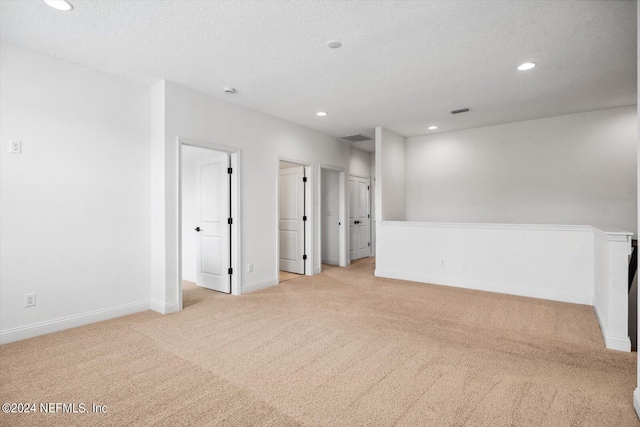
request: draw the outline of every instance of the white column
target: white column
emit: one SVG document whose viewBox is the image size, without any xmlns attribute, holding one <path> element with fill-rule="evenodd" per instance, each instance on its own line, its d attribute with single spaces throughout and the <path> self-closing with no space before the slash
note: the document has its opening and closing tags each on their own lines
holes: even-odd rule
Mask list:
<svg viewBox="0 0 640 427">
<path fill-rule="evenodd" d="M 637 371 L 637 387 L 634 392 L 633 397 L 633 403 L 637 414 L 640 418 L 640 352 L 638 352 Z M 637 64 L 637 81 L 640 81 L 640 7 L 637 7 L 637 24 L 638 28 L 637 35 L 638 39 L 636 56 Z M 636 164 L 640 164 L 640 149 L 636 150 L 638 155 Z M 636 330 L 640 331 L 640 316 L 638 316 L 638 329 Z M 638 130 L 640 133 L 640 116 L 638 119 Z M 639 196 L 636 200 L 640 201 L 640 185 L 638 186 Z M 638 101 L 640 101 L 640 91 L 637 92 Z M 639 184 L 640 184 L 640 173 L 637 177 Z M 638 297 L 640 302 L 640 292 L 638 292 Z M 638 142 L 638 147 L 640 148 L 640 140 Z M 640 308 L 640 304 L 636 305 Z"/>
<path fill-rule="evenodd" d="M 612 349 L 629 352 L 632 350 L 628 332 L 628 265 L 631 252 L 631 243 L 632 233 L 610 229 L 595 229 L 595 275 L 594 306 L 600 325 L 606 347 Z"/>
</svg>

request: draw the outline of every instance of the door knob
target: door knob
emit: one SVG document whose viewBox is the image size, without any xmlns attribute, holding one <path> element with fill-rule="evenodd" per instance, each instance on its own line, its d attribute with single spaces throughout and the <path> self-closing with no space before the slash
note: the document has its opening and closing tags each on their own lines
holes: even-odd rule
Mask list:
<svg viewBox="0 0 640 427">
<path fill-rule="evenodd" d="M 200 227 L 196 227 L 194 230 L 198 232 L 202 231 L 201 230 Z"/>
</svg>

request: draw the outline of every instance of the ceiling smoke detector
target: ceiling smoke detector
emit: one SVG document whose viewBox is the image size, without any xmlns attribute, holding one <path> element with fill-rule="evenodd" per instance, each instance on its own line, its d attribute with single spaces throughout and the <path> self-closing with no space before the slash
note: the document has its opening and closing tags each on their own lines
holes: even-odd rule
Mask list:
<svg viewBox="0 0 640 427">
<path fill-rule="evenodd" d="M 358 135 L 353 135 L 342 137 L 342 139 L 352 142 L 359 142 L 368 141 L 372 139 L 372 138 L 365 136 L 361 134 L 356 134 Z"/>
<path fill-rule="evenodd" d="M 223 90 L 224 93 L 228 94 L 232 94 L 236 93 L 236 90 L 234 88 L 230 87 L 225 87 Z"/>
<path fill-rule="evenodd" d="M 460 108 L 462 109 L 451 110 L 450 113 L 453 114 L 458 114 L 468 112 L 470 111 L 470 108 Z"/>
</svg>

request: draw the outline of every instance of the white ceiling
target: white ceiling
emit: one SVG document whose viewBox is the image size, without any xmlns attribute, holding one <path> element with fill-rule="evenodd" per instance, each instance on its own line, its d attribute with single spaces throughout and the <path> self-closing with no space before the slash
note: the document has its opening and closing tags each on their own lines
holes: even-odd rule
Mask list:
<svg viewBox="0 0 640 427">
<path fill-rule="evenodd" d="M 163 78 L 225 100 L 276 116 L 337 136 L 361 133 L 372 137 L 374 126 L 384 126 L 404 136 L 426 134 L 428 125 L 437 124 L 440 132 L 632 104 L 636 104 L 636 4 L 632 1 L 416 1 L 339 2 L 335 1 L 93 1 L 71 0 L 76 10 L 67 13 L 54 10 L 41 1 L 0 1 L 0 36 L 1 40 L 150 85 Z M 535 61 L 540 65 L 529 72 L 517 72 L 515 67 L 525 61 Z M 448 110 L 469 106 L 472 112 L 452 117 Z M 341 49 L 327 49 L 326 42 L 334 38 L 343 42 Z M 221 93 L 224 86 L 237 88 L 235 96 Z M 330 115 L 321 119 L 314 113 L 326 110 Z M 372 149 L 372 143 L 360 143 L 359 148 Z"/>
</svg>

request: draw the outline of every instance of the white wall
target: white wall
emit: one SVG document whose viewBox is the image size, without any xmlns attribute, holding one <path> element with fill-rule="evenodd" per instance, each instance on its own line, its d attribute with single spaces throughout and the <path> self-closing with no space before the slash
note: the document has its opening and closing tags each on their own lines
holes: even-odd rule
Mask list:
<svg viewBox="0 0 640 427">
<path fill-rule="evenodd" d="M 150 88 L 150 111 L 149 130 L 150 138 L 149 142 L 150 160 L 150 201 L 151 207 L 150 240 L 151 244 L 150 255 L 151 301 L 155 310 L 159 311 L 158 302 L 166 300 L 166 290 L 163 285 L 166 280 L 166 249 L 165 208 L 166 200 L 164 180 L 156 178 L 164 175 L 166 153 L 164 148 L 165 120 L 165 84 L 158 84 Z"/>
<path fill-rule="evenodd" d="M 164 208 L 159 212 L 153 212 L 154 226 L 159 233 L 166 233 L 162 247 L 158 252 L 164 254 L 165 266 L 160 263 L 154 264 L 156 277 L 162 279 L 153 283 L 154 295 L 164 295 L 164 299 L 155 306 L 160 311 L 169 312 L 176 309 L 178 300 L 177 289 L 178 273 L 177 236 L 178 222 L 174 207 L 177 202 L 177 137 L 185 137 L 210 143 L 235 147 L 241 150 L 241 177 L 242 268 L 241 275 L 243 292 L 277 284 L 277 182 L 280 157 L 313 165 L 312 192 L 314 212 L 318 210 L 319 194 L 320 164 L 335 166 L 348 170 L 349 164 L 349 144 L 335 138 L 274 117 L 225 102 L 169 82 L 160 82 L 158 86 L 164 86 L 165 121 L 163 139 L 152 141 L 152 150 L 164 160 L 164 172 L 154 171 L 152 183 L 164 197 Z M 312 220 L 314 242 L 319 239 L 319 220 Z M 314 259 L 314 269 L 320 269 L 320 253 Z M 248 272 L 246 266 L 250 263 L 254 264 L 254 272 Z"/>
<path fill-rule="evenodd" d="M 627 352 L 631 351 L 631 342 L 629 338 L 628 315 L 629 298 L 628 283 L 628 262 L 631 251 L 631 235 L 620 230 L 610 229 L 594 229 L 594 270 L 595 274 L 594 293 L 594 309 L 600 325 L 607 348 L 611 348 Z"/>
<path fill-rule="evenodd" d="M 339 265 L 339 224 L 340 220 L 339 213 L 339 172 L 328 169 L 321 169 L 321 227 L 322 263 L 335 265 Z"/>
<path fill-rule="evenodd" d="M 0 47 L 0 189 L 2 202 L 0 208 L 0 341 L 5 342 L 146 309 L 150 299 L 150 215 L 149 88 L 74 64 L 2 43 Z M 23 154 L 8 153 L 9 140 L 22 140 Z M 24 293 L 37 293 L 36 307 L 24 308 Z"/>
<path fill-rule="evenodd" d="M 182 169 L 181 182 L 181 187 L 182 203 L 181 207 L 182 231 L 182 279 L 196 283 L 197 261 L 196 256 L 197 232 L 193 230 L 199 225 L 197 217 L 197 164 L 199 160 L 219 154 L 219 152 L 200 148 L 183 145 L 182 150 L 181 165 Z"/>
<path fill-rule="evenodd" d="M 376 215 L 378 220 L 391 221 L 402 221 L 406 220 L 405 205 L 405 138 L 395 133 L 384 128 L 378 127 L 375 133 L 376 169 L 377 184 L 376 192 L 377 210 Z"/>
<path fill-rule="evenodd" d="M 426 221 L 539 224 L 565 224 L 610 225 L 637 233 L 636 145 L 637 135 L 637 121 L 636 106 L 631 106 L 439 134 L 406 138 L 406 220 L 411 221 Z"/>
<path fill-rule="evenodd" d="M 593 301 L 594 285 L 594 240 L 592 226 L 523 226 L 519 225 L 383 222 L 378 225 L 378 242 L 375 272 L 377 276 L 497 292 L 591 305 Z"/>
<path fill-rule="evenodd" d="M 350 153 L 350 175 L 356 175 L 366 177 L 371 177 L 370 162 L 370 153 L 357 149 L 351 148 Z"/>
</svg>

